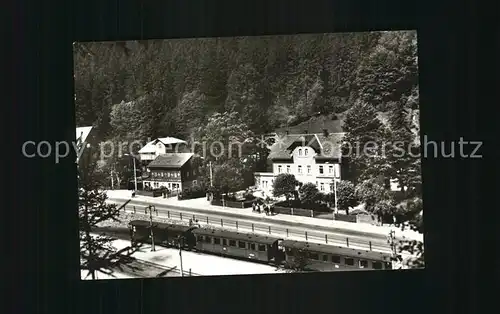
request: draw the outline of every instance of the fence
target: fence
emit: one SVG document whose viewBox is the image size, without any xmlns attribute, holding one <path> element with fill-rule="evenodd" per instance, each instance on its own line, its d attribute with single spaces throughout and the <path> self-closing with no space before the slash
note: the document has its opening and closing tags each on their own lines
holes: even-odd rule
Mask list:
<svg viewBox="0 0 500 314">
<path fill-rule="evenodd" d="M 245 201 L 241 202 L 235 201 L 229 201 L 223 200 L 225 201 L 215 199 L 211 201 L 211 205 L 220 206 L 224 206 L 234 208 L 248 208 L 252 206 L 252 203 L 255 201 Z"/>
<path fill-rule="evenodd" d="M 257 223 L 242 222 L 237 220 L 213 218 L 205 215 L 196 215 L 170 210 L 160 209 L 156 209 L 154 215 L 159 218 L 164 218 L 183 221 L 187 222 L 191 219 L 198 222 L 201 225 L 230 229 L 238 231 L 266 234 L 287 238 L 294 240 L 311 241 L 321 242 L 328 244 L 343 246 L 372 251 L 389 251 L 389 246 L 385 240 L 369 241 L 357 238 L 351 238 L 336 234 L 328 234 L 316 232 L 300 231 L 292 228 L 276 227 L 272 227 L 268 225 Z M 144 206 L 127 205 L 122 208 L 127 212 L 144 215 L 148 213 Z"/>
<path fill-rule="evenodd" d="M 191 269 L 185 270 L 182 271 L 182 276 L 181 274 L 181 270 L 176 267 L 176 266 L 171 268 L 155 263 L 148 261 L 135 259 L 136 263 L 152 267 L 163 270 L 163 271 L 156 276 L 160 277 L 164 277 L 166 275 L 170 275 L 175 274 L 179 276 L 189 277 L 194 276 L 201 276 L 200 274 L 194 273 Z"/>
</svg>

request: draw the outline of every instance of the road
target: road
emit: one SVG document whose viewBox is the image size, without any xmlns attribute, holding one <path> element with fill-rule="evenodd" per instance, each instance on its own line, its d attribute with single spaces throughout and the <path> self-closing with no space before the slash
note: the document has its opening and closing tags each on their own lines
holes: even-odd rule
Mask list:
<svg viewBox="0 0 500 314">
<path fill-rule="evenodd" d="M 341 229 L 327 228 L 320 226 L 303 226 L 299 227 L 287 225 L 283 222 L 277 223 L 272 221 L 258 222 L 236 213 L 223 213 L 207 210 L 198 210 L 193 208 L 179 209 L 180 208 L 162 204 L 154 204 L 157 211 L 157 217 L 187 221 L 191 218 L 197 219 L 201 225 L 207 225 L 246 232 L 252 232 L 262 234 L 268 234 L 285 238 L 312 242 L 325 243 L 358 249 L 369 250 L 384 252 L 391 252 L 391 248 L 387 243 L 386 237 L 382 235 Z M 132 212 L 135 205 L 137 213 L 145 213 L 144 208 L 153 203 L 135 200 L 131 200 L 125 207 L 126 212 Z M 124 200 L 108 199 L 108 201 L 121 205 Z"/>
</svg>

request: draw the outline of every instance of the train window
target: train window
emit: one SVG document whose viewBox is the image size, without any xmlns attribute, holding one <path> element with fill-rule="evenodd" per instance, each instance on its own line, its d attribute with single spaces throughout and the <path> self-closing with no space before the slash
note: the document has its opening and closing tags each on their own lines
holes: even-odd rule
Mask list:
<svg viewBox="0 0 500 314">
<path fill-rule="evenodd" d="M 372 262 L 372 268 L 375 269 L 382 269 L 382 263 L 380 262 Z"/>
<path fill-rule="evenodd" d="M 236 240 L 229 240 L 229 246 L 236 247 Z"/>
<path fill-rule="evenodd" d="M 227 246 L 227 239 L 222 239 L 222 244 L 223 246 Z"/>
<path fill-rule="evenodd" d="M 364 260 L 359 260 L 359 266 L 360 268 L 364 268 L 368 267 L 368 261 Z"/>
<path fill-rule="evenodd" d="M 326 262 L 328 261 L 328 255 L 323 255 L 322 258 L 323 261 Z"/>
<path fill-rule="evenodd" d="M 319 255 L 316 253 L 309 253 L 309 258 L 313 260 L 319 260 Z"/>
<path fill-rule="evenodd" d="M 238 242 L 238 247 L 243 249 L 246 248 L 246 243 L 243 241 L 238 241 L 239 243 Z"/>
<path fill-rule="evenodd" d="M 259 244 L 258 246 L 258 250 L 262 252 L 265 251 L 265 245 Z"/>
<path fill-rule="evenodd" d="M 205 242 L 207 243 L 211 243 L 211 237 L 209 236 L 205 236 Z"/>
<path fill-rule="evenodd" d="M 332 262 L 338 264 L 340 264 L 340 256 L 333 255 L 332 258 Z"/>
<path fill-rule="evenodd" d="M 350 258 L 345 258 L 344 260 L 345 264 L 350 266 L 354 265 L 354 259 Z"/>
<path fill-rule="evenodd" d="M 198 237 L 198 241 L 203 242 L 204 241 L 203 236 L 204 235 L 199 235 Z"/>
<path fill-rule="evenodd" d="M 214 236 L 214 244 L 220 245 L 220 238 L 215 238 Z"/>
<path fill-rule="evenodd" d="M 256 248 L 254 243 L 250 243 L 249 246 L 250 246 L 250 250 L 254 250 L 255 252 Z"/>
<path fill-rule="evenodd" d="M 287 254 L 288 256 L 292 256 L 293 258 L 294 255 L 294 251 L 290 249 L 287 249 Z"/>
</svg>

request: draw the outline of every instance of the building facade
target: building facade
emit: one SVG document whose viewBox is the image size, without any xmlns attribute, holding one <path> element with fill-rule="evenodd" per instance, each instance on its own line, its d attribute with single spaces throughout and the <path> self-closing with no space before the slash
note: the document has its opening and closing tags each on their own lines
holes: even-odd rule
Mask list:
<svg viewBox="0 0 500 314">
<path fill-rule="evenodd" d="M 267 172 L 258 172 L 254 174 L 256 188 L 268 195 L 272 195 L 272 188 L 275 178 L 280 174 L 288 173 L 293 174 L 298 181 L 304 184 L 309 183 L 316 185 L 319 191 L 325 193 L 329 193 L 334 191 L 334 180 L 340 181 L 341 177 L 341 143 L 344 133 L 337 133 L 329 134 L 325 129 L 321 134 L 291 134 L 278 135 L 275 143 L 271 146 L 268 158 L 270 162 L 271 171 Z"/>
<path fill-rule="evenodd" d="M 177 138 L 171 137 L 165 137 L 159 138 L 149 142 L 143 147 L 138 151 L 142 167 L 144 168 L 162 154 L 171 153 L 181 153 L 187 152 L 187 142 L 183 140 Z"/>
<path fill-rule="evenodd" d="M 158 189 L 159 188 L 166 188 L 174 192 L 179 192 L 186 188 L 189 188 L 198 184 L 197 178 L 199 174 L 199 170 L 193 163 L 194 153 L 167 153 L 158 155 L 147 167 L 147 171 L 149 175 L 147 179 L 144 179 L 144 188 Z"/>
</svg>

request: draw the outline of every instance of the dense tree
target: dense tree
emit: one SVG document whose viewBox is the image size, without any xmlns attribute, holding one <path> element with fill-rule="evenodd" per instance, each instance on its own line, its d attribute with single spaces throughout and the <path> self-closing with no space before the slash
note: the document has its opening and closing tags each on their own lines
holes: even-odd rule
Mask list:
<svg viewBox="0 0 500 314">
<path fill-rule="evenodd" d="M 337 199 L 338 197 L 337 205 L 339 210 L 345 210 L 347 215 L 349 213 L 349 209 L 358 205 L 358 198 L 357 198 L 354 184 L 352 182 L 345 180 L 341 180 L 337 185 Z"/>
<path fill-rule="evenodd" d="M 286 173 L 287 174 L 280 174 L 274 179 L 273 188 L 273 196 L 277 197 L 284 196 L 289 200 L 296 195 L 296 188 L 299 184 L 294 175 Z"/>
<path fill-rule="evenodd" d="M 111 244 L 113 238 L 104 234 L 100 234 L 93 232 L 100 223 L 112 220 L 119 221 L 120 208 L 113 204 L 106 203 L 107 198 L 106 193 L 102 191 L 103 174 L 98 170 L 97 163 L 88 156 L 84 155 L 84 157 L 80 163 L 78 180 L 79 182 L 79 201 L 80 251 L 81 269 L 87 271 L 87 275 L 96 280 L 97 271 L 112 275 L 114 269 L 126 262 L 126 257 L 133 253 L 131 250 L 127 255 L 118 254 L 116 250 Z"/>
<path fill-rule="evenodd" d="M 301 203 L 301 204 L 305 206 L 305 208 L 312 208 L 320 202 L 322 201 L 322 196 L 318 189 L 316 185 L 312 183 L 307 183 L 300 186 L 299 191 L 299 195 Z"/>
<path fill-rule="evenodd" d="M 285 263 L 285 268 L 286 272 L 290 273 L 294 273 L 303 272 L 307 271 L 307 268 L 310 263 L 309 258 L 308 260 L 307 252 L 301 249 L 297 249 L 293 251 L 293 255 L 294 255 L 290 260 Z"/>
<path fill-rule="evenodd" d="M 387 129 L 377 116 L 377 111 L 370 105 L 366 103 L 357 102 L 349 111 L 345 118 L 343 128 L 346 133 L 342 147 L 342 154 L 349 162 L 349 167 L 348 178 L 355 183 L 368 179 L 380 176 L 389 176 L 389 166 L 384 152 L 387 136 Z"/>
</svg>

